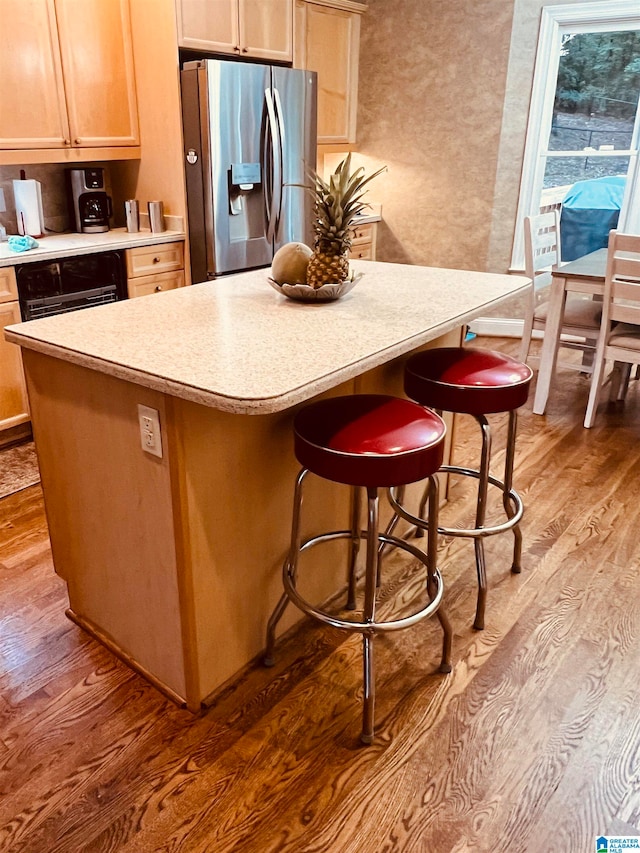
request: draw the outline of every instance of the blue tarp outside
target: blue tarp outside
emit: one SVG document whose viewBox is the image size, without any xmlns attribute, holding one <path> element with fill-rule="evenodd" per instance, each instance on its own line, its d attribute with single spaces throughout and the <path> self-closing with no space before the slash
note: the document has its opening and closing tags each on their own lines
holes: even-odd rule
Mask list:
<svg viewBox="0 0 640 853">
<path fill-rule="evenodd" d="M 607 246 L 609 231 L 616 228 L 623 199 L 626 176 L 612 176 L 576 182 L 568 192 L 563 200 L 560 221 L 562 256 L 563 261 L 573 260 L 596 250 Z"/>
</svg>

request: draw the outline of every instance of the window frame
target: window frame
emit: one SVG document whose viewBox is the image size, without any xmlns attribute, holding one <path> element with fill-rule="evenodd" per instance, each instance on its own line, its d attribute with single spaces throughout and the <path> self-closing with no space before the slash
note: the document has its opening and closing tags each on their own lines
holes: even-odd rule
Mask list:
<svg viewBox="0 0 640 853">
<path fill-rule="evenodd" d="M 523 161 L 522 173 L 511 264 L 511 270 L 522 270 L 524 266 L 524 217 L 539 213 L 539 206 L 533 199 L 539 199 L 547 156 L 560 56 L 561 38 L 565 33 L 640 30 L 640 7 L 637 0 L 598 0 L 600 1 L 542 7 L 542 12 Z M 606 156 L 629 156 L 629 165 L 619 223 L 620 230 L 640 234 L 640 184 L 639 165 L 640 105 L 639 101 L 630 148 L 622 152 L 613 152 Z"/>
</svg>

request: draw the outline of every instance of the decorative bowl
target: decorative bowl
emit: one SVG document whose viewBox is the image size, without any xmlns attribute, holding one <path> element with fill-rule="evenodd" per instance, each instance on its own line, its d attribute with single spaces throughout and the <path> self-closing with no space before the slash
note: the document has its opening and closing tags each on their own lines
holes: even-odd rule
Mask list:
<svg viewBox="0 0 640 853">
<path fill-rule="evenodd" d="M 311 302 L 320 302 L 335 301 L 350 291 L 362 277 L 363 273 L 358 273 L 350 278 L 338 283 L 328 283 L 317 289 L 305 284 L 279 284 L 272 278 L 268 276 L 268 282 L 276 291 L 293 300 Z"/>
</svg>

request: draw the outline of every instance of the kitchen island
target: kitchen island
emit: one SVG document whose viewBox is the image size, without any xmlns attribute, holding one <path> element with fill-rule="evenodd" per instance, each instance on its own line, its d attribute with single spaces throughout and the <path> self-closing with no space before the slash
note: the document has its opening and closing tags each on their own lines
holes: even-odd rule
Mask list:
<svg viewBox="0 0 640 853">
<path fill-rule="evenodd" d="M 370 392 L 402 393 L 402 365 L 407 354 L 424 346 L 459 343 L 466 323 L 528 287 L 527 278 L 373 262 L 352 262 L 352 269 L 365 275 L 351 292 L 337 302 L 318 304 L 291 302 L 267 285 L 268 270 L 252 271 L 196 286 L 7 327 L 6 338 L 22 348 L 55 570 L 68 583 L 69 616 L 172 698 L 194 712 L 263 649 L 266 621 L 281 592 L 281 567 L 288 543 L 293 482 L 298 466 L 292 452 L 291 422 L 298 406 L 322 394 Z M 345 526 L 350 490 L 317 480 L 305 500 L 305 535 Z M 314 580 L 306 592 L 320 600 L 344 584 L 343 543 L 336 541 L 308 554 Z M 141 404 L 159 413 L 161 456 L 144 450 L 138 408 Z M 284 628 L 301 616 L 290 609 Z"/>
</svg>

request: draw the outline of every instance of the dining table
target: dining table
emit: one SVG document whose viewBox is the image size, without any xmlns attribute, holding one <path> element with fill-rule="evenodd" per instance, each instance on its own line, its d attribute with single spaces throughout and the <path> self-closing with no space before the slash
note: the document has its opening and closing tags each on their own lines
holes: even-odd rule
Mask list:
<svg viewBox="0 0 640 853">
<path fill-rule="evenodd" d="M 548 311 L 540 357 L 539 368 L 533 407 L 533 412 L 540 415 L 544 414 L 548 400 L 555 371 L 566 300 L 568 292 L 584 293 L 597 298 L 603 296 L 607 258 L 607 248 L 601 248 L 552 270 Z"/>
</svg>

